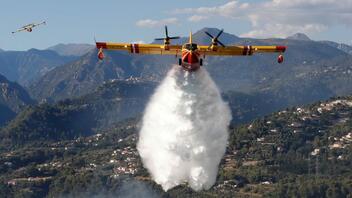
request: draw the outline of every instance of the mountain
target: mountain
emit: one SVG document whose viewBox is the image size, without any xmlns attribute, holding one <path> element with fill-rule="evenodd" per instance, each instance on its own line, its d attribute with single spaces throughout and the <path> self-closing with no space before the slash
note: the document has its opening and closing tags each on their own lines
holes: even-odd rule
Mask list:
<svg viewBox="0 0 352 198">
<path fill-rule="evenodd" d="M 331 98 L 325 101 L 321 101 L 332 96 L 352 94 L 352 56 L 332 44 L 307 40 L 279 39 L 241 39 L 236 42 L 242 45 L 255 44 L 267 45 L 271 44 L 288 45 L 288 50 L 285 54 L 286 62 L 281 65 L 275 64 L 276 55 L 256 55 L 252 57 L 207 57 L 205 67 L 222 90 L 224 99 L 229 102 L 235 122 L 230 128 L 229 142 L 226 153 L 221 162 L 216 183 L 212 188 L 206 191 L 196 192 L 183 184 L 165 192 L 153 181 L 143 165 L 136 149 L 139 116 L 158 83 L 169 69 L 171 64 L 177 61 L 174 57 L 140 56 L 117 52 L 106 52 L 106 60 L 98 61 L 96 57 L 97 50 L 92 50 L 78 60 L 53 69 L 36 82 L 31 84 L 31 91 L 38 99 L 57 100 L 62 101 L 52 104 L 45 103 L 25 109 L 5 127 L 0 130 L 0 193 L 15 197 L 24 195 L 34 197 L 86 197 L 93 194 L 99 197 L 106 197 L 131 191 L 160 197 L 351 197 L 352 127 L 352 96 Z M 137 116 L 136 119 L 124 119 Z M 300 105 L 315 102 L 310 105 Z M 3 108 L 0 103 L 0 113 Z"/>
<path fill-rule="evenodd" d="M 9 121 L 14 118 L 15 118 L 16 114 L 15 112 L 10 109 L 10 108 L 3 104 L 0 104 L 0 127 L 1 127 L 7 123 Z"/>
<path fill-rule="evenodd" d="M 194 39 L 193 41 L 199 44 L 206 45 L 210 45 L 211 41 L 211 38 L 204 33 L 207 32 L 214 36 L 214 37 L 218 34 L 220 30 L 216 28 L 203 28 L 192 35 L 192 39 Z M 230 34 L 226 32 L 223 32 L 221 35 L 221 39 L 220 39 L 225 45 L 228 44 L 234 44 L 241 41 L 242 39 L 234 35 Z M 184 38 L 184 43 L 188 42 L 189 40 L 188 36 L 187 38 Z"/>
<path fill-rule="evenodd" d="M 294 72 L 298 73 L 302 71 L 292 71 L 297 67 L 306 67 L 310 64 L 310 70 L 314 70 L 316 65 L 323 65 L 325 61 L 329 61 L 334 58 L 343 59 L 348 55 L 342 51 L 333 47 L 318 42 L 310 41 L 287 40 L 277 39 L 241 39 L 233 35 L 225 33 L 221 39 L 225 44 L 234 43 L 248 45 L 263 44 L 261 45 L 278 44 L 280 45 L 287 44 L 289 48 L 285 54 L 286 60 L 285 64 L 279 66 L 275 63 L 276 59 L 275 55 L 270 54 L 266 55 L 255 55 L 251 57 L 206 57 L 205 66 L 221 89 L 225 92 L 230 90 L 239 91 L 247 91 L 262 83 L 262 79 L 267 79 L 271 76 L 278 77 L 290 75 Z M 30 86 L 34 97 L 40 99 L 51 98 L 55 100 L 79 96 L 86 93 L 100 85 L 104 80 L 119 79 L 123 79 L 127 78 L 131 75 L 144 78 L 155 78 L 157 81 L 163 78 L 171 65 L 178 61 L 171 57 L 132 55 L 120 52 L 106 51 L 107 59 L 102 62 L 97 60 L 96 55 L 97 51 L 92 51 L 76 62 L 59 67 L 52 71 L 35 83 Z M 204 31 L 208 31 L 214 34 L 219 30 L 206 28 L 194 34 L 195 41 L 203 42 L 208 39 Z"/>
<path fill-rule="evenodd" d="M 86 197 L 90 195 L 95 195 L 101 197 L 113 197 L 113 195 L 129 195 L 159 197 L 309 197 L 348 197 L 352 195 L 351 177 L 352 155 L 352 123 L 350 119 L 352 115 L 352 96 L 347 97 L 335 98 L 308 105 L 288 109 L 257 119 L 252 122 L 229 129 L 229 142 L 219 167 L 216 183 L 209 190 L 196 192 L 189 188 L 186 184 L 182 184 L 165 192 L 154 182 L 142 163 L 136 147 L 138 139 L 139 119 L 130 119 L 120 122 L 115 125 L 96 134 L 69 140 L 59 140 L 55 142 L 42 140 L 38 142 L 8 150 L 0 150 L 0 191 L 11 197 L 17 197 L 24 194 L 33 197 Z"/>
<path fill-rule="evenodd" d="M 0 52 L 0 73 L 4 75 L 7 78 L 12 81 L 16 81 L 24 86 L 28 85 L 33 81 L 47 73 L 49 71 L 58 66 L 69 62 L 77 59 L 77 57 L 71 56 L 59 56 L 56 52 L 48 50 L 43 50 L 31 49 L 27 51 L 4 51 Z"/>
<path fill-rule="evenodd" d="M 352 93 L 352 89 L 350 85 L 352 81 L 352 68 L 350 64 L 352 56 L 333 46 L 320 42 L 309 40 L 275 39 L 259 39 L 241 38 L 224 32 L 225 37 L 220 37 L 221 41 L 227 44 L 234 42 L 241 45 L 287 45 L 288 49 L 285 54 L 285 63 L 280 65 L 276 63 L 277 54 L 256 54 L 251 57 L 206 57 L 205 67 L 221 90 L 226 95 L 231 95 L 228 100 L 233 101 L 234 123 L 241 123 L 249 121 L 259 116 L 267 114 L 280 109 L 297 105 L 306 104 L 319 100 L 323 100 L 335 96 L 347 95 Z M 93 50 L 76 61 L 56 68 L 49 72 L 39 80 L 30 86 L 30 91 L 33 97 L 39 100 L 58 101 L 63 99 L 79 97 L 90 93 L 106 81 L 117 79 L 123 80 L 132 76 L 147 80 L 160 81 L 173 64 L 178 61 L 174 57 L 135 55 L 122 52 L 110 51 L 105 50 L 106 58 L 103 62 L 96 58 L 97 51 Z M 194 39 L 200 42 L 208 37 L 204 32 L 208 31 L 214 34 L 221 30 L 207 28 L 194 33 Z M 237 100 L 242 102 L 236 104 Z"/>
<path fill-rule="evenodd" d="M 90 51 L 96 47 L 94 45 L 86 44 L 60 44 L 47 48 L 47 50 L 51 50 L 57 52 L 59 55 L 64 56 L 82 56 Z"/>
<path fill-rule="evenodd" d="M 0 126 L 4 125 L 5 123 L 15 117 L 15 115 L 25 108 L 26 106 L 30 105 L 35 104 L 35 101 L 31 99 L 29 95 L 24 88 L 22 88 L 19 84 L 12 82 L 8 81 L 5 77 L 0 74 Z"/>
<path fill-rule="evenodd" d="M 311 41 L 311 40 L 308 36 L 303 33 L 297 33 L 291 36 L 289 36 L 285 39 L 298 40 L 307 41 Z"/>
<path fill-rule="evenodd" d="M 235 126 L 241 124 L 250 122 L 255 119 L 266 115 L 286 107 L 281 100 L 277 99 L 273 95 L 264 93 L 246 93 L 240 92 L 230 91 L 222 94 L 223 99 L 228 103 L 232 113 L 232 120 L 231 124 Z"/>
<path fill-rule="evenodd" d="M 144 81 L 137 79 L 130 79 L 128 80 L 116 80 L 106 83 L 101 86 L 94 92 L 73 100 L 65 100 L 53 105 L 43 104 L 25 109 L 0 132 L 1 139 L 17 144 L 23 144 L 29 141 L 43 140 L 47 141 L 71 139 L 82 136 L 92 135 L 96 130 L 108 127 L 117 122 L 131 117 L 135 117 L 139 115 L 143 112 L 145 105 L 156 86 L 156 82 Z"/>
<path fill-rule="evenodd" d="M 352 55 L 352 46 L 346 44 L 333 42 L 331 41 L 320 41 L 323 43 L 331 46 L 341 50 L 351 55 Z"/>
<path fill-rule="evenodd" d="M 352 133 L 351 134 L 352 124 L 350 118 L 352 114 L 352 97 L 339 97 L 315 103 L 315 104 L 297 107 L 274 113 L 270 115 L 254 121 L 248 124 L 237 127 L 232 132 L 229 144 L 232 148 L 229 153 L 235 153 L 234 156 L 235 161 L 242 160 L 234 172 L 248 179 L 250 183 L 259 183 L 269 185 L 274 188 L 272 192 L 266 192 L 268 197 L 324 197 L 330 194 L 335 197 L 343 197 L 352 194 L 351 185 L 348 183 L 349 179 L 344 179 L 352 176 L 349 166 L 351 166 Z M 224 172 L 225 175 L 231 175 L 232 170 Z M 249 191 L 255 193 L 255 191 Z"/>
<path fill-rule="evenodd" d="M 46 99 L 58 101 L 64 99 L 82 96 L 91 92 L 101 85 L 106 81 L 117 79 L 122 80 L 132 77 L 142 77 L 145 79 L 160 79 L 160 76 L 164 76 L 170 66 L 169 65 L 165 66 L 167 63 L 171 62 L 169 58 L 159 60 L 157 56 L 138 56 L 134 57 L 126 53 L 110 51 L 106 51 L 106 57 L 103 61 L 99 61 L 96 55 L 98 50 L 93 50 L 76 61 L 56 68 L 46 74 L 39 80 L 30 85 L 30 91 L 34 98 L 39 100 Z M 175 60 L 172 57 L 171 60 Z"/>
<path fill-rule="evenodd" d="M 351 55 L 352 55 L 352 46 L 342 43 L 338 43 L 331 41 L 317 41 L 324 44 L 329 45 L 347 53 Z M 297 33 L 293 35 L 286 38 L 286 39 L 295 40 L 308 41 L 312 41 L 308 36 L 302 33 Z"/>
<path fill-rule="evenodd" d="M 42 139 L 43 140 L 56 140 L 71 139 L 80 136 L 85 136 L 95 134 L 97 130 L 109 128 L 115 123 L 125 119 L 141 115 L 145 108 L 158 83 L 151 81 L 143 80 L 136 78 L 132 78 L 125 80 L 113 80 L 105 83 L 93 92 L 75 99 L 68 99 L 60 101 L 54 104 L 43 103 L 37 106 L 33 106 L 24 110 L 3 129 L 2 138 L 18 144 L 24 144 L 25 142 Z M 232 124 L 237 124 L 244 123 L 271 112 L 274 105 L 279 106 L 267 95 L 252 95 L 241 93 L 229 92 L 223 95 L 224 100 L 229 103 L 233 116 Z M 83 122 L 87 124 L 82 125 Z"/>
<path fill-rule="evenodd" d="M 220 30 L 216 28 L 202 28 L 202 29 L 192 34 L 192 39 L 194 43 L 205 45 L 210 45 L 211 43 L 211 38 L 204 33 L 207 32 L 214 36 L 214 37 L 218 34 Z M 234 44 L 239 42 L 244 39 L 242 39 L 234 35 L 224 32 L 223 32 L 220 39 L 222 43 L 227 44 Z M 172 40 L 172 43 L 175 44 L 179 44 L 181 45 L 189 42 L 189 37 L 180 37 L 182 38 L 176 40 Z M 154 41 L 153 43 L 161 44 L 164 42 L 162 41 Z"/>
</svg>

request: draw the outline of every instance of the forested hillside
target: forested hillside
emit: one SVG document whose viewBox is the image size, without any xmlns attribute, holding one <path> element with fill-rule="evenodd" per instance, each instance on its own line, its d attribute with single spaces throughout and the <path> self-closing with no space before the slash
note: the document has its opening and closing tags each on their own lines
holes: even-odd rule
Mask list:
<svg viewBox="0 0 352 198">
<path fill-rule="evenodd" d="M 0 165 L 1 178 L 0 190 L 2 194 L 20 196 L 25 194 L 35 197 L 54 197 L 58 195 L 65 197 L 84 197 L 88 195 L 107 196 L 113 196 L 120 192 L 130 193 L 137 189 L 142 193 L 147 193 L 157 197 L 167 196 L 176 197 L 211 197 L 215 196 L 232 197 L 262 196 L 267 197 L 346 197 L 351 196 L 352 163 L 352 123 L 350 119 L 352 114 L 352 97 L 344 97 L 316 103 L 312 105 L 296 107 L 274 113 L 247 124 L 230 129 L 230 136 L 228 148 L 219 168 L 219 174 L 216 184 L 208 191 L 194 192 L 184 184 L 166 192 L 162 191 L 160 186 L 156 185 L 142 166 L 136 147 L 136 143 L 138 139 L 138 119 L 131 119 L 117 124 L 92 136 L 78 137 L 72 140 L 62 141 L 34 141 L 23 147 L 8 151 L 2 151 L 0 155 Z"/>
</svg>

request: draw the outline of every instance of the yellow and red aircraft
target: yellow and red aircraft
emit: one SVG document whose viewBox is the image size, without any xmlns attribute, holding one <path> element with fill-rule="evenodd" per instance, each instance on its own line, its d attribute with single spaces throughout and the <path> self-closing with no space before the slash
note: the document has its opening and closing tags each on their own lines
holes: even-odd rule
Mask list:
<svg viewBox="0 0 352 198">
<path fill-rule="evenodd" d="M 286 46 L 239 46 L 233 45 L 229 46 L 225 46 L 222 42 L 218 40 L 223 31 L 222 29 L 215 37 L 209 33 L 205 32 L 212 40 L 211 44 L 208 46 L 202 45 L 198 45 L 192 42 L 192 33 L 190 33 L 189 42 L 183 45 L 173 45 L 169 43 L 173 39 L 178 39 L 181 37 L 169 37 L 167 27 L 165 26 L 166 38 L 159 38 L 154 40 L 161 40 L 165 41 L 163 45 L 157 44 L 141 44 L 96 42 L 96 47 L 99 49 L 98 56 L 99 59 L 104 59 L 103 49 L 114 50 L 122 50 L 127 51 L 131 53 L 138 54 L 170 55 L 179 56 L 179 65 L 183 67 L 186 71 L 195 71 L 200 68 L 203 64 L 203 59 L 207 56 L 245 56 L 252 55 L 255 53 L 279 53 L 278 59 L 278 63 L 282 63 L 284 59 L 282 53 L 284 53 L 286 49 Z"/>
</svg>

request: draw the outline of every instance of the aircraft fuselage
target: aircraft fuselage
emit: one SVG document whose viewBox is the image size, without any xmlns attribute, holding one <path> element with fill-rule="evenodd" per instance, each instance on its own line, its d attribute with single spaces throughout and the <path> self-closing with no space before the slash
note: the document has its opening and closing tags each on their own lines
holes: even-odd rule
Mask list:
<svg viewBox="0 0 352 198">
<path fill-rule="evenodd" d="M 201 56 L 198 50 L 197 44 L 191 43 L 186 43 L 188 44 L 184 44 L 182 48 L 182 56 L 179 63 L 185 70 L 190 71 L 195 71 L 200 68 L 201 65 L 202 67 L 202 61 Z"/>
</svg>

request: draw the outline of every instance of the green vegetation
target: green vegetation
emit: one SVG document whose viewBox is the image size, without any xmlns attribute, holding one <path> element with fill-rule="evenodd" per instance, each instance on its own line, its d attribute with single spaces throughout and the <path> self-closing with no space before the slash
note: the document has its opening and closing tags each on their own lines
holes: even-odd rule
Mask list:
<svg viewBox="0 0 352 198">
<path fill-rule="evenodd" d="M 29 95 L 25 89 L 15 82 L 11 82 L 5 77 L 0 74 L 0 127 L 1 127 L 16 116 L 16 114 L 23 110 L 27 105 L 30 105 L 35 104 L 35 101 L 31 99 Z M 1 60 L 1 56 L 0 54 L 0 58 Z"/>
<path fill-rule="evenodd" d="M 49 135 L 36 139 L 29 139 L 19 146 L 9 149 L 5 149 L 0 152 L 0 192 L 11 197 L 76 197 L 99 196 L 108 197 L 123 193 L 150 193 L 155 196 L 174 197 L 289 197 L 349 197 L 352 193 L 352 123 L 352 97 L 337 98 L 307 106 L 287 109 L 256 120 L 248 124 L 238 126 L 230 129 L 229 146 L 219 168 L 219 174 L 216 183 L 210 190 L 195 192 L 186 185 L 181 185 L 172 189 L 167 192 L 163 192 L 160 186 L 153 182 L 148 173 L 143 167 L 136 148 L 138 125 L 139 119 L 130 119 L 113 125 L 109 128 L 95 132 L 70 137 L 65 140 L 58 140 Z M 70 115 L 62 112 L 44 110 L 49 113 L 39 115 L 64 115 L 63 119 Z M 44 106 L 35 108 L 49 108 Z M 9 141 L 10 144 L 17 143 Z M 139 191 L 130 189 L 141 189 Z"/>
<path fill-rule="evenodd" d="M 235 153 L 234 158 L 239 164 L 235 170 L 223 173 L 225 178 L 229 175 L 241 175 L 248 179 L 251 184 L 264 184 L 264 182 L 275 187 L 270 191 L 263 194 L 269 197 L 345 197 L 352 194 L 352 172 L 350 168 L 352 165 L 352 122 L 350 119 L 352 115 L 352 97 L 348 98 L 336 98 L 326 102 L 322 102 L 311 106 L 294 108 L 279 112 L 255 121 L 248 125 L 244 125 L 234 129 L 230 139 L 230 148 L 228 152 Z M 249 191 L 257 190 L 253 188 Z"/>
<path fill-rule="evenodd" d="M 29 142 L 35 142 L 69 140 L 87 136 L 94 134 L 98 131 L 106 128 L 119 121 L 132 117 L 138 116 L 143 110 L 146 103 L 155 87 L 155 83 L 146 81 L 130 80 L 125 80 L 106 83 L 95 91 L 82 97 L 70 100 L 68 99 L 52 105 L 45 103 L 40 105 L 27 108 L 23 111 L 3 129 L 0 129 L 0 148 L 6 149 L 10 147 L 23 145 Z"/>
</svg>

